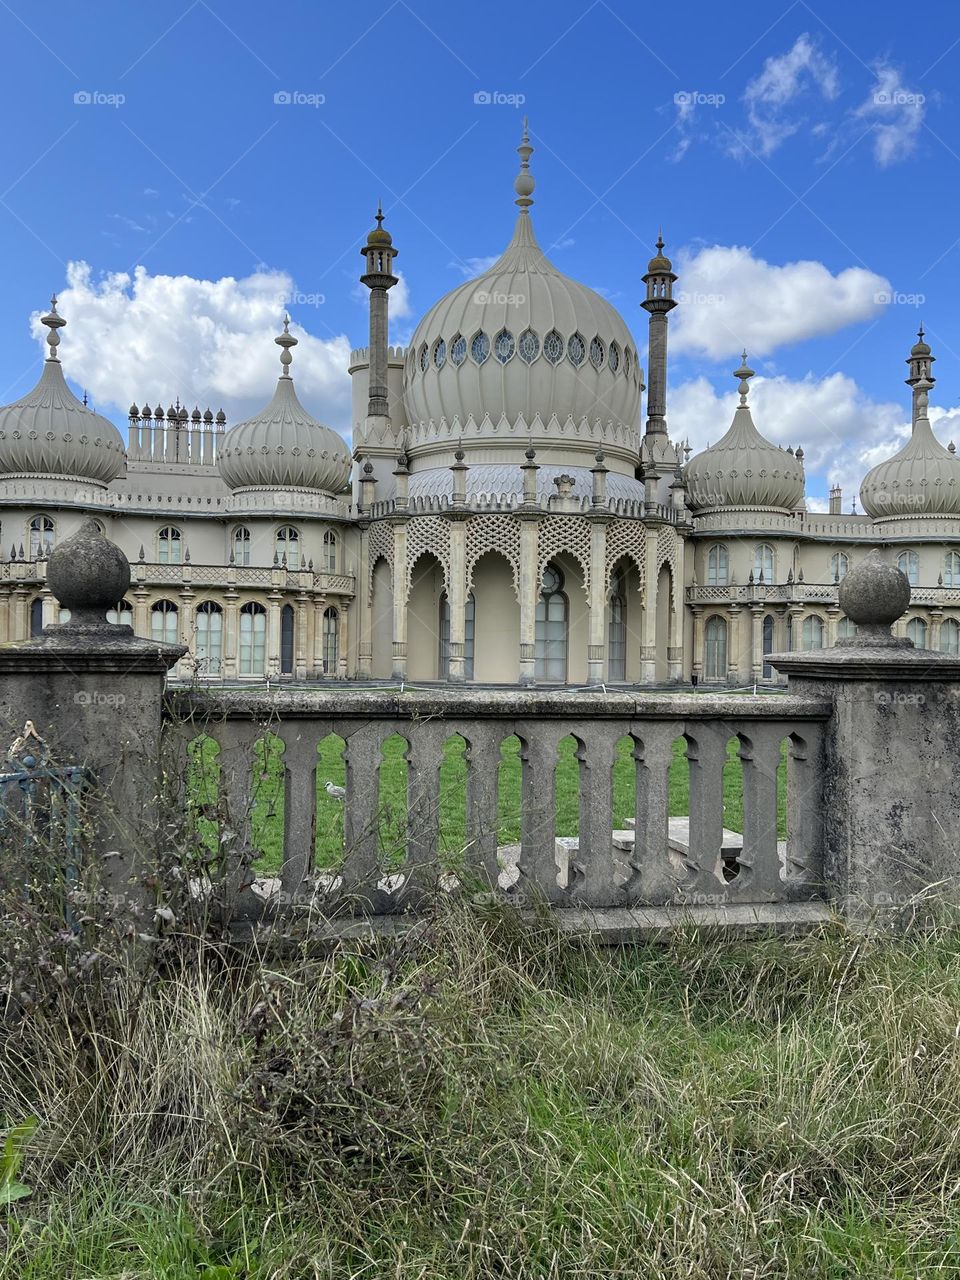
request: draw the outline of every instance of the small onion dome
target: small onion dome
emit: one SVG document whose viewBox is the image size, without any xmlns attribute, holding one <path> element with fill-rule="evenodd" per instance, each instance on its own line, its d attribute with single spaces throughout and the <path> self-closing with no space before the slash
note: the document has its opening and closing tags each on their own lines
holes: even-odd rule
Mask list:
<svg viewBox="0 0 960 1280">
<path fill-rule="evenodd" d="M 282 373 L 272 400 L 259 414 L 234 426 L 224 435 L 218 458 L 218 466 L 224 482 L 233 490 L 245 488 L 304 488 L 336 493 L 341 491 L 349 478 L 351 463 L 349 450 L 340 435 L 313 419 L 299 402 L 289 370 L 292 359 L 290 348 L 298 342 L 288 331 L 289 317 L 284 320 L 284 333 L 274 340 L 281 348 Z"/>
<path fill-rule="evenodd" d="M 663 253 L 664 243 L 661 230 L 658 235 L 658 239 L 656 243 L 657 254 L 650 259 L 648 266 L 648 274 L 658 275 L 672 272 L 672 261 Z"/>
<path fill-rule="evenodd" d="M 863 480 L 860 491 L 861 501 L 866 512 L 875 519 L 903 516 L 960 516 L 960 460 L 939 442 L 933 434 L 927 415 L 927 400 L 931 382 L 922 378 L 917 384 L 917 417 L 910 439 L 897 454 L 873 468 Z"/>
<path fill-rule="evenodd" d="M 910 356 L 927 356 L 931 354 L 931 346 L 925 342 L 925 336 L 922 324 L 918 331 L 918 341 L 912 345 Z"/>
<path fill-rule="evenodd" d="M 209 424 L 213 422 L 213 414 L 209 407 L 203 412 L 203 423 Z"/>
<path fill-rule="evenodd" d="M 384 215 L 382 211 L 382 206 L 378 201 L 378 210 L 376 216 L 377 226 L 370 231 L 367 238 L 367 246 L 388 246 L 392 245 L 392 236 L 382 225 L 384 219 Z"/>
<path fill-rule="evenodd" d="M 719 508 L 740 507 L 751 509 L 770 509 L 788 512 L 795 510 L 802 504 L 804 496 L 804 475 L 801 459 L 765 439 L 755 427 L 747 401 L 749 379 L 755 372 L 747 366 L 745 351 L 742 365 L 733 375 L 739 379 L 740 401 L 729 430 L 718 442 L 691 458 L 685 469 L 689 505 L 696 511 Z"/>
<path fill-rule="evenodd" d="M 67 322 L 57 313 L 55 297 L 49 313 L 40 318 L 49 331 L 46 341 L 50 352 L 45 361 L 40 379 L 30 392 L 19 400 L 0 409 L 0 474 L 7 476 L 46 476 L 80 480 L 105 487 L 123 471 L 125 452 L 121 435 L 112 423 L 83 404 L 68 388 L 57 353 L 60 340 L 58 330 Z"/>
<path fill-rule="evenodd" d="M 201 414 L 198 407 L 196 405 L 192 412 L 191 417 L 191 421 L 194 423 L 200 423 L 202 419 Z"/>
<path fill-rule="evenodd" d="M 224 425 L 226 421 L 226 417 L 225 412 L 221 409 L 217 412 L 215 420 L 217 424 Z"/>
<path fill-rule="evenodd" d="M 135 402 L 131 404 L 131 405 L 128 411 L 128 416 L 132 418 L 138 418 L 140 410 Z"/>
</svg>

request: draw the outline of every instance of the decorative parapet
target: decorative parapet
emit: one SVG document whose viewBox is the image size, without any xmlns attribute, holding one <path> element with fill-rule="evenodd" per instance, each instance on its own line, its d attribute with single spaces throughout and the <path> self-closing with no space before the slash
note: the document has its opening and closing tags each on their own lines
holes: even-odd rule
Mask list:
<svg viewBox="0 0 960 1280">
<path fill-rule="evenodd" d="M 658 504 L 649 512 L 642 501 L 626 499 L 608 499 L 601 507 L 594 506 L 589 496 L 568 498 L 566 502 L 574 504 L 564 508 L 563 512 L 557 512 L 548 495 L 539 495 L 533 502 L 525 501 L 521 492 L 491 494 L 467 494 L 466 504 L 455 504 L 449 495 L 421 495 L 408 498 L 405 506 L 400 510 L 393 499 L 373 503 L 364 514 L 369 518 L 377 519 L 398 515 L 429 515 L 453 511 L 475 513 L 501 512 L 514 513 L 522 508 L 526 512 L 537 510 L 547 514 L 606 513 L 613 516 L 673 524 L 684 524 L 682 513 L 672 506 Z"/>
<path fill-rule="evenodd" d="M 768 584 L 758 583 L 718 585 L 694 585 L 686 587 L 685 596 L 688 605 L 744 603 L 805 603 L 838 605 L 840 583 L 823 584 L 795 581 L 787 584 Z M 960 587 L 935 587 L 912 587 L 911 604 L 937 608 L 960 604 Z"/>
<path fill-rule="evenodd" d="M 561 420 L 555 414 L 545 421 L 538 414 L 528 421 L 523 414 L 511 421 L 503 414 L 496 422 L 488 415 L 478 422 L 472 415 L 461 421 L 459 417 L 410 423 L 407 429 L 407 451 L 412 456 L 425 456 L 431 452 L 449 448 L 452 443 L 461 441 L 468 447 L 480 439 L 526 447 L 531 441 L 535 449 L 552 450 L 581 447 L 592 452 L 601 444 L 606 452 L 621 455 L 635 462 L 640 450 L 640 429 L 619 422 L 568 418 Z"/>
<path fill-rule="evenodd" d="M 354 575 L 288 569 L 282 565 L 271 567 L 245 567 L 189 563 L 165 564 L 137 561 L 131 566 L 133 584 L 147 586 L 171 586 L 178 585 L 209 588 L 242 588 L 258 590 L 305 591 L 325 595 L 351 597 L 355 594 L 356 584 Z M 23 560 L 4 561 L 0 566 L 0 584 L 13 587 L 20 583 L 35 585 L 45 582 L 47 560 Z"/>
</svg>

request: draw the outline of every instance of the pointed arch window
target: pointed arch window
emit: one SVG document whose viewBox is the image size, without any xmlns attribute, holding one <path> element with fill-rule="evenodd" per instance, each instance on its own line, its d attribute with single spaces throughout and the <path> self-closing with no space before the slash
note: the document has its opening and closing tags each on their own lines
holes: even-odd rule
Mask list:
<svg viewBox="0 0 960 1280">
<path fill-rule="evenodd" d="M 907 625 L 906 630 L 907 637 L 911 640 L 916 648 L 925 649 L 927 646 L 927 639 L 928 629 L 926 621 L 918 616 L 910 620 Z"/>
<path fill-rule="evenodd" d="M 233 553 L 235 565 L 242 567 L 249 567 L 251 560 L 251 536 L 249 528 L 239 525 L 234 531 L 233 540 Z"/>
<path fill-rule="evenodd" d="M 205 601 L 198 606 L 196 616 L 195 656 L 202 672 L 209 675 L 220 675 L 222 671 L 223 641 L 223 611 L 220 605 L 213 601 Z"/>
<path fill-rule="evenodd" d="M 471 357 L 478 365 L 482 365 L 487 359 L 490 353 L 490 344 L 489 339 L 485 332 L 479 331 L 472 340 L 471 345 Z"/>
<path fill-rule="evenodd" d="M 338 536 L 333 530 L 326 530 L 323 536 L 323 561 L 324 571 L 328 573 L 336 573 L 338 565 Z"/>
<path fill-rule="evenodd" d="M 900 570 L 906 575 L 911 586 L 915 586 L 919 584 L 919 556 L 917 552 L 912 550 L 900 553 L 897 563 Z"/>
<path fill-rule="evenodd" d="M 727 624 L 725 618 L 715 615 L 708 619 L 704 632 L 704 679 L 718 681 L 727 679 Z"/>
<path fill-rule="evenodd" d="M 580 333 L 576 332 L 570 338 L 567 345 L 567 350 L 570 361 L 577 367 L 582 364 L 586 356 L 586 347 L 584 339 Z"/>
<path fill-rule="evenodd" d="M 775 625 L 773 616 L 768 614 L 764 617 L 762 625 L 762 645 L 763 665 L 762 669 L 763 679 L 768 680 L 772 678 L 773 674 L 772 666 L 766 657 L 773 651 Z"/>
<path fill-rule="evenodd" d="M 707 571 L 707 583 L 711 586 L 728 585 L 728 552 L 725 546 L 718 544 L 711 547 L 708 552 Z"/>
<path fill-rule="evenodd" d="M 446 342 L 441 338 L 435 344 L 433 350 L 433 363 L 437 370 L 442 368 L 446 359 Z"/>
<path fill-rule="evenodd" d="M 849 617 L 845 616 L 839 620 L 837 627 L 837 634 L 838 638 L 848 638 L 856 635 L 858 631 L 857 624 L 852 621 Z"/>
<path fill-rule="evenodd" d="M 803 620 L 802 627 L 802 649 L 807 650 L 814 650 L 823 648 L 824 634 L 824 627 L 823 620 L 817 615 L 810 615 Z"/>
<path fill-rule="evenodd" d="M 463 363 L 466 358 L 467 352 L 467 346 L 466 339 L 459 333 L 452 339 L 450 350 L 450 358 L 453 364 L 458 367 Z"/>
<path fill-rule="evenodd" d="M 167 526 L 160 529 L 158 536 L 158 564 L 182 564 L 183 544 L 181 531 L 176 526 Z"/>
<path fill-rule="evenodd" d="M 566 681 L 568 640 L 569 608 L 562 575 L 558 567 L 549 563 L 544 572 L 540 595 L 535 612 L 535 677 L 540 679 L 562 683 Z"/>
<path fill-rule="evenodd" d="M 606 354 L 603 341 L 597 336 L 591 340 L 589 354 L 591 364 L 598 370 L 603 366 Z"/>
<path fill-rule="evenodd" d="M 419 356 L 419 365 L 421 372 L 425 372 L 429 364 L 428 349 L 425 343 L 421 345 Z"/>
<path fill-rule="evenodd" d="M 951 654 L 960 654 L 960 624 L 956 619 L 948 618 L 942 622 L 940 632 L 940 651 Z"/>
<path fill-rule="evenodd" d="M 295 639 L 295 612 L 293 606 L 289 604 L 284 604 L 281 610 L 280 663 L 280 670 L 282 674 L 292 675 L 294 671 Z"/>
<path fill-rule="evenodd" d="M 842 552 L 835 552 L 831 558 L 831 580 L 836 583 L 842 581 L 849 569 L 849 558 L 847 554 Z"/>
<path fill-rule="evenodd" d="M 31 519 L 29 527 L 30 560 L 36 560 L 40 554 L 47 555 L 53 549 L 55 538 L 55 527 L 54 522 L 50 517 L 38 515 Z"/>
<path fill-rule="evenodd" d="M 178 608 L 174 602 L 167 600 L 159 600 L 153 606 L 151 612 L 151 637 L 155 642 L 167 644 L 178 644 Z"/>
<path fill-rule="evenodd" d="M 612 682 L 626 680 L 626 607 L 627 587 L 625 574 L 621 570 L 613 578 L 609 603 L 608 626 L 608 680 Z"/>
<path fill-rule="evenodd" d="M 631 363 L 632 365 L 631 351 L 629 347 L 624 347 L 624 370 L 625 376 L 629 377 L 631 373 Z"/>
<path fill-rule="evenodd" d="M 504 327 L 496 336 L 494 350 L 496 358 L 502 365 L 508 363 L 515 353 L 515 340 L 513 334 Z"/>
<path fill-rule="evenodd" d="M 775 560 L 773 548 L 768 544 L 760 544 L 755 548 L 754 571 L 754 577 L 757 582 L 763 581 L 766 585 L 772 583 L 774 579 Z"/>
<path fill-rule="evenodd" d="M 240 609 L 239 664 L 239 675 L 265 675 L 266 653 L 266 611 L 262 605 L 256 602 L 249 602 Z"/>
<path fill-rule="evenodd" d="M 564 351 L 564 343 L 560 334 L 553 328 L 546 336 L 544 340 L 543 349 L 544 356 L 551 364 L 556 365 L 563 359 Z"/>
<path fill-rule="evenodd" d="M 518 352 L 522 361 L 528 365 L 533 363 L 538 357 L 540 350 L 540 342 L 536 333 L 532 329 L 527 329 L 521 334 L 518 345 Z"/>
<path fill-rule="evenodd" d="M 30 639 L 39 637 L 43 631 L 43 598 L 38 596 L 33 599 L 30 608 Z"/>
<path fill-rule="evenodd" d="M 609 348 L 608 357 L 608 365 L 613 374 L 619 371 L 621 360 L 620 348 L 616 341 L 612 341 Z"/>
<path fill-rule="evenodd" d="M 106 616 L 106 621 L 114 625 L 118 625 L 133 626 L 133 607 L 125 598 L 118 606 L 107 611 Z"/>
<path fill-rule="evenodd" d="M 328 607 L 323 613 L 322 653 L 323 671 L 326 676 L 334 676 L 338 673 L 339 650 L 339 611 L 333 607 Z"/>
<path fill-rule="evenodd" d="M 277 531 L 275 538 L 275 554 L 278 561 L 282 563 L 285 561 L 287 569 L 298 570 L 300 566 L 300 535 L 298 529 L 292 526 L 281 526 Z"/>
<path fill-rule="evenodd" d="M 464 608 L 464 680 L 474 680 L 475 622 L 475 599 L 472 591 L 467 597 Z M 440 597 L 440 638 L 439 669 L 440 679 L 449 679 L 450 669 L 450 647 L 451 625 L 449 600 L 445 591 Z"/>
<path fill-rule="evenodd" d="M 951 587 L 960 586 L 960 554 L 956 551 L 947 551 L 944 557 L 943 580 L 943 585 Z"/>
</svg>

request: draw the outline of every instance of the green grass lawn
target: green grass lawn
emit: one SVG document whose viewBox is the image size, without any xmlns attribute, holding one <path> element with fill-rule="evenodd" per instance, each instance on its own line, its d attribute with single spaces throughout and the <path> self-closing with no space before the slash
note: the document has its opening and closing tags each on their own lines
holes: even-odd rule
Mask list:
<svg viewBox="0 0 960 1280">
<path fill-rule="evenodd" d="M 261 854 L 255 865 L 260 874 L 274 874 L 282 864 L 283 798 L 282 742 L 273 736 L 260 741 L 254 763 L 255 786 L 252 819 L 252 839 Z M 316 866 L 335 866 L 343 855 L 343 804 L 328 795 L 323 784 L 345 785 L 344 740 L 332 735 L 319 743 L 317 771 Z M 407 820 L 407 768 L 404 739 L 396 735 L 385 742 L 380 772 L 380 807 L 379 840 L 385 863 L 402 861 Z M 454 861 L 466 844 L 466 764 L 464 740 L 455 736 L 446 742 L 441 770 L 439 816 L 441 857 Z M 520 740 L 512 736 L 503 742 L 498 787 L 498 843 L 507 844 L 520 840 L 521 798 Z M 556 779 L 556 834 L 563 837 L 579 834 L 579 766 L 572 737 L 559 743 Z M 613 772 L 614 825 L 622 829 L 635 810 L 635 766 L 630 738 L 620 740 Z M 742 772 L 735 740 L 729 740 L 723 778 L 724 825 L 739 833 L 743 826 Z M 214 801 L 218 783 L 215 744 L 208 738 L 194 753 L 194 767 L 189 790 L 202 805 Z M 673 743 L 673 758 L 669 773 L 669 812 L 672 817 L 689 813 L 689 767 L 682 738 Z M 786 765 L 778 770 L 778 827 L 781 840 L 786 836 Z M 217 844 L 216 823 L 201 816 L 197 822 L 211 849 Z"/>
</svg>

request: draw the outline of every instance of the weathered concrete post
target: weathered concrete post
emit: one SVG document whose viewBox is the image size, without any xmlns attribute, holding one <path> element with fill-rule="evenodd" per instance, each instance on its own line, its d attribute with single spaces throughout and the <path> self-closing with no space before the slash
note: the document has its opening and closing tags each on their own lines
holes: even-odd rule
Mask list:
<svg viewBox="0 0 960 1280">
<path fill-rule="evenodd" d="M 843 580 L 839 593 L 840 609 L 858 625 L 858 635 L 840 639 L 829 649 L 772 655 L 770 661 L 788 676 L 790 693 L 831 699 L 835 714 L 826 727 L 824 770 L 824 866 L 830 894 L 854 926 L 874 923 L 894 927 L 926 912 L 935 900 L 960 901 L 960 657 L 915 648 L 910 640 L 892 635 L 891 624 L 903 615 L 911 599 L 907 576 L 873 552 Z"/>
<path fill-rule="evenodd" d="M 108 624 L 104 615 L 127 593 L 131 569 L 122 551 L 102 535 L 91 519 L 50 553 L 46 578 L 53 593 L 71 614 L 69 622 L 48 626 L 37 639 L 0 646 L 0 729 L 9 745 L 30 720 L 57 765 L 81 765 L 89 772 L 93 791 L 91 812 L 93 853 L 120 852 L 105 862 L 105 887 L 117 894 L 129 892 L 139 871 L 151 865 L 158 835 L 157 807 L 162 702 L 165 674 L 187 650 L 136 637 L 131 626 Z"/>
</svg>

